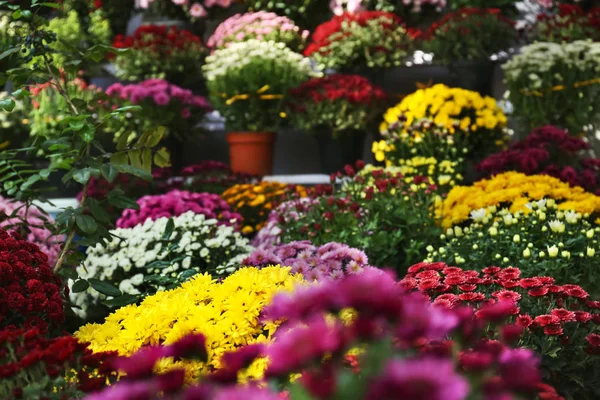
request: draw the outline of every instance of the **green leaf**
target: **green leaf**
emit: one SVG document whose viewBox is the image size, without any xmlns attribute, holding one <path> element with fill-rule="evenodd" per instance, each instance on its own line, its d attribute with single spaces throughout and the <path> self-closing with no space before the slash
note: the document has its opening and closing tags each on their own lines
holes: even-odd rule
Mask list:
<svg viewBox="0 0 600 400">
<path fill-rule="evenodd" d="M 5 98 L 7 99 L 0 100 L 0 109 L 2 109 L 8 112 L 12 112 L 15 107 L 16 104 L 12 98 Z"/>
<path fill-rule="evenodd" d="M 113 154 L 110 158 L 110 164 L 118 168 L 119 167 L 126 165 L 128 165 L 128 160 L 127 153 L 125 152 L 120 152 Z"/>
<path fill-rule="evenodd" d="M 110 283 L 95 278 L 91 278 L 87 280 L 93 288 L 100 293 L 108 296 L 117 297 L 122 295 L 121 291 L 117 287 Z"/>
<path fill-rule="evenodd" d="M 163 148 L 159 149 L 154 155 L 154 164 L 159 167 L 162 168 L 171 166 L 170 157 L 170 155 L 167 149 L 163 147 Z"/>
<path fill-rule="evenodd" d="M 171 236 L 173 232 L 175 227 L 174 220 L 171 218 L 170 218 L 167 223 L 165 230 L 162 236 L 162 240 L 168 240 Z"/>
<path fill-rule="evenodd" d="M 81 184 L 85 184 L 90 180 L 91 174 L 91 168 L 85 168 L 77 170 L 73 173 L 73 179 L 77 182 Z"/>
<path fill-rule="evenodd" d="M 105 164 L 101 166 L 101 172 L 105 179 L 109 182 L 113 182 L 116 177 L 117 177 L 118 173 L 118 171 L 113 165 L 109 164 Z"/>
<path fill-rule="evenodd" d="M 161 268 L 165 268 L 170 266 L 174 263 L 173 262 L 164 260 L 157 260 L 147 265 L 146 266 L 147 269 L 152 269 L 156 268 L 160 269 Z"/>
<path fill-rule="evenodd" d="M 42 6 L 57 9 L 60 7 L 59 4 L 55 3 L 45 2 L 44 3 L 40 3 L 40 6 Z"/>
<path fill-rule="evenodd" d="M 89 198 L 87 205 L 90 211 L 94 218 L 102 223 L 106 224 L 110 224 L 110 219 L 106 212 L 106 210 L 100 206 L 97 202 L 92 202 Z"/>
<path fill-rule="evenodd" d="M 83 279 L 79 279 L 72 285 L 71 292 L 75 293 L 79 293 L 84 291 L 88 289 L 90 285 L 88 281 Z"/>
<path fill-rule="evenodd" d="M 151 181 L 153 176 L 149 173 L 141 169 L 128 165 L 120 165 L 116 168 L 121 172 L 127 173 L 141 178 L 147 181 Z"/>
<path fill-rule="evenodd" d="M 141 160 L 141 166 L 143 170 L 150 174 L 151 174 L 152 168 L 152 161 L 153 157 L 152 154 L 152 150 L 148 148 L 146 148 L 142 151 Z"/>
<path fill-rule="evenodd" d="M 38 174 L 30 176 L 21 186 L 20 189 L 21 191 L 25 191 L 27 190 L 37 182 L 41 180 L 41 178 Z"/>
<path fill-rule="evenodd" d="M 133 105 L 131 106 L 127 106 L 121 107 L 116 109 L 111 112 L 111 115 L 118 115 L 118 114 L 130 111 L 141 111 L 142 109 L 142 107 L 141 106 Z"/>
<path fill-rule="evenodd" d="M 113 299 L 102 301 L 104 302 L 101 303 L 110 308 L 117 308 L 136 303 L 138 301 L 139 297 L 134 295 L 122 295 Z"/>
<path fill-rule="evenodd" d="M 88 234 L 92 234 L 97 230 L 98 226 L 94 218 L 88 215 L 77 215 L 75 219 L 77 225 L 83 232 Z"/>
<path fill-rule="evenodd" d="M 58 273 L 61 276 L 72 279 L 72 280 L 76 280 L 78 277 L 76 270 L 72 268 L 61 268 Z"/>
<path fill-rule="evenodd" d="M 19 89 L 11 93 L 11 97 L 12 96 L 20 100 L 30 97 L 31 93 L 28 91 L 24 89 Z"/>
<path fill-rule="evenodd" d="M 151 148 L 155 147 L 159 143 L 166 133 L 166 128 L 162 126 L 160 126 L 154 131 L 149 134 L 145 144 L 145 146 Z"/>
<path fill-rule="evenodd" d="M 138 169 L 143 170 L 143 167 L 141 157 L 141 150 L 135 149 L 134 149 L 127 152 L 129 160 L 130 165 L 135 168 Z"/>
<path fill-rule="evenodd" d="M 188 280 L 199 273 L 197 270 L 193 269 L 190 269 L 183 272 L 179 275 L 179 280 L 182 281 L 186 281 Z"/>
<path fill-rule="evenodd" d="M 118 140 L 116 146 L 116 147 L 118 151 L 122 151 L 126 149 L 127 148 L 128 140 L 129 135 L 128 135 L 125 133 L 121 133 L 121 135 Z"/>
<path fill-rule="evenodd" d="M 139 209 L 139 206 L 136 201 L 125 196 L 123 194 L 121 191 L 111 191 L 108 196 L 108 202 L 113 205 L 120 208 Z"/>
</svg>

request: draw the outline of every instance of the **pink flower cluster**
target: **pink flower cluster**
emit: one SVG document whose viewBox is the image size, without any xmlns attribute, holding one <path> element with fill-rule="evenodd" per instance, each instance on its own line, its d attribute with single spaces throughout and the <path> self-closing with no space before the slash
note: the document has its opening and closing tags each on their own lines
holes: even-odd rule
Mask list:
<svg viewBox="0 0 600 400">
<path fill-rule="evenodd" d="M 24 235 L 26 240 L 39 246 L 40 250 L 48 256 L 48 264 L 53 266 L 56 261 L 61 248 L 62 237 L 56 236 L 44 225 L 54 223 L 53 219 L 49 216 L 43 214 L 36 206 L 32 206 L 26 209 L 24 203 L 14 200 L 10 200 L 0 197 L 0 227 L 10 231 L 17 231 Z"/>
<path fill-rule="evenodd" d="M 143 223 L 148 219 L 154 220 L 164 217 L 175 217 L 191 211 L 197 214 L 202 214 L 211 219 L 218 219 L 223 225 L 231 225 L 232 220 L 236 220 L 236 225 L 243 218 L 237 213 L 231 212 L 228 203 L 215 194 L 205 193 L 194 193 L 186 191 L 173 190 L 165 194 L 157 195 L 149 195 L 141 197 L 137 202 L 139 205 L 139 210 L 129 209 L 124 210 L 116 225 L 119 228 L 130 228 Z"/>
<path fill-rule="evenodd" d="M 269 35 L 275 32 L 297 32 L 302 38 L 306 39 L 310 32 L 306 30 L 300 31 L 299 27 L 290 19 L 286 17 L 278 15 L 272 12 L 259 11 L 242 14 L 237 14 L 229 18 L 220 24 L 207 43 L 208 47 L 213 48 L 218 48 L 229 45 L 230 42 L 246 40 L 250 38 L 254 38 L 258 40 L 262 40 Z"/>
<path fill-rule="evenodd" d="M 118 97 L 122 99 L 127 100 L 134 104 L 138 104 L 149 100 L 154 104 L 162 107 L 169 106 L 173 101 L 178 102 L 181 106 L 181 117 L 185 119 L 190 118 L 192 113 L 190 109 L 197 108 L 207 110 L 211 109 L 210 105 L 206 98 L 199 96 L 193 94 L 191 90 L 186 89 L 171 84 L 164 80 L 158 79 L 150 79 L 139 83 L 124 85 L 120 83 L 112 84 L 105 92 L 110 96 Z"/>
<path fill-rule="evenodd" d="M 173 4 L 177 5 L 184 8 L 193 18 L 202 18 L 208 15 L 206 8 L 210 8 L 216 6 L 223 8 L 227 8 L 230 7 L 234 0 L 205 0 L 201 2 L 186 0 L 171 0 Z M 164 0 L 138 0 L 138 7 L 144 9 L 149 8 L 150 4 L 156 1 L 166 1 Z"/>
<path fill-rule="evenodd" d="M 278 265 L 292 267 L 292 272 L 301 274 L 308 280 L 340 279 L 347 274 L 360 274 L 367 268 L 373 268 L 368 265 L 368 258 L 364 252 L 346 245 L 332 242 L 319 247 L 314 246 L 308 241 L 297 241 L 271 248 L 267 250 L 259 249 L 255 250 L 247 259 L 241 263 L 245 266 L 264 267 L 272 265 Z"/>
</svg>

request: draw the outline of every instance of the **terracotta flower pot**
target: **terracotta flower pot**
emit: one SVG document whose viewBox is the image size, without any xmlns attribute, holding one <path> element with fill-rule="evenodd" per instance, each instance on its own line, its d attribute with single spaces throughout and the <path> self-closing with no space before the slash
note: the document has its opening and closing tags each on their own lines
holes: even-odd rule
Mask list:
<svg viewBox="0 0 600 400">
<path fill-rule="evenodd" d="M 233 132 L 227 134 L 227 141 L 229 145 L 230 161 L 231 167 L 234 171 L 264 176 L 272 174 L 274 145 L 276 138 L 275 133 L 269 132 L 260 133 L 252 132 Z"/>
</svg>

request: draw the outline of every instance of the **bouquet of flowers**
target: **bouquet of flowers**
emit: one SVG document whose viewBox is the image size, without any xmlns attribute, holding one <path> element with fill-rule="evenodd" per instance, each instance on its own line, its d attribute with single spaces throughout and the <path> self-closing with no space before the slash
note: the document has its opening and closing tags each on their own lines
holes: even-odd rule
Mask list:
<svg viewBox="0 0 600 400">
<path fill-rule="evenodd" d="M 483 96 L 476 92 L 458 88 L 451 88 L 441 84 L 429 88 L 420 89 L 404 98 L 399 104 L 387 110 L 379 130 L 385 141 L 385 144 L 378 144 L 375 153 L 379 162 L 389 157 L 392 162 L 401 159 L 407 159 L 414 156 L 434 157 L 439 160 L 451 160 L 460 161 L 460 157 L 475 156 L 495 146 L 501 146 L 508 139 L 507 118 L 493 97 Z"/>
<path fill-rule="evenodd" d="M 263 182 L 255 184 L 241 184 L 235 185 L 226 190 L 221 196 L 232 208 L 233 211 L 242 215 L 243 221 L 242 233 L 247 234 L 251 234 L 259 231 L 264 225 L 272 209 L 279 205 L 287 196 L 299 198 L 307 196 L 307 192 L 304 187 L 297 185 L 289 185 L 277 182 Z"/>
<path fill-rule="evenodd" d="M 253 39 L 278 42 L 286 44 L 289 48 L 295 51 L 300 50 L 304 47 L 306 38 L 309 36 L 309 31 L 300 29 L 293 21 L 286 17 L 270 12 L 259 11 L 242 14 L 237 14 L 229 18 L 220 24 L 207 42 L 208 47 L 212 49 L 219 49 L 227 46 L 232 43 L 245 41 Z"/>
<path fill-rule="evenodd" d="M 289 273 L 291 268 L 269 267 L 263 269 L 243 268 L 219 282 L 208 274 L 201 274 L 174 290 L 162 291 L 146 298 L 138 305 L 129 305 L 118 309 L 101 324 L 87 324 L 74 334 L 81 342 L 89 342 L 92 351 L 115 351 L 124 356 L 131 355 L 143 347 L 172 344 L 188 334 L 201 333 L 207 336 L 207 364 L 196 361 L 176 361 L 172 358 L 161 363 L 155 371 L 165 373 L 175 368 L 185 368 L 187 376 L 197 378 L 224 367 L 223 355 L 244 345 L 271 341 L 279 322 L 263 322 L 258 317 L 276 293 L 292 290 L 303 282 L 302 275 Z M 262 378 L 268 360 L 263 359 L 252 363 L 242 376 L 245 380 Z M 241 399 L 247 397 L 233 397 Z"/>
<path fill-rule="evenodd" d="M 600 111 L 600 94 L 598 76 L 600 69 L 600 43 L 588 41 L 576 41 L 562 44 L 541 42 L 531 44 L 522 48 L 521 53 L 503 65 L 506 76 L 506 82 L 509 92 L 509 98 L 514 108 L 514 114 L 521 117 L 533 127 L 537 127 L 549 124 L 565 128 L 574 136 L 580 135 L 591 125 L 597 124 Z"/>
<path fill-rule="evenodd" d="M 173 190 L 163 195 L 150 195 L 144 196 L 137 201 L 140 209 L 125 209 L 121 217 L 116 223 L 117 228 L 131 228 L 137 225 L 143 224 L 147 219 L 154 220 L 164 217 L 168 218 L 172 217 L 176 217 L 189 211 L 195 214 L 201 214 L 210 219 L 215 219 L 219 221 L 219 224 L 234 226 L 240 223 L 242 218 L 239 214 L 230 212 L 230 205 L 216 194 L 204 193 L 191 193 L 186 191 Z"/>
<path fill-rule="evenodd" d="M 48 338 L 45 332 L 36 327 L 25 328 L 10 326 L 0 330 L 0 370 L 2 370 L 2 384 L 0 388 L 0 397 L 7 400 L 29 398 L 67 398 L 71 399 L 82 398 L 85 394 L 97 391 L 104 388 L 110 383 L 116 383 L 117 374 L 108 366 L 117 353 L 101 352 L 95 354 L 83 343 L 71 336 L 64 336 Z"/>
<path fill-rule="evenodd" d="M 546 174 L 558 178 L 572 186 L 580 186 L 600 196 L 600 160 L 596 158 L 587 158 L 585 154 L 590 147 L 589 143 L 580 138 L 571 136 L 565 130 L 551 126 L 545 126 L 534 130 L 522 141 L 513 144 L 506 150 L 489 156 L 476 166 L 477 170 L 488 176 L 508 171 L 518 171 L 529 175 Z"/>
<path fill-rule="evenodd" d="M 330 9 L 336 15 L 341 15 L 345 12 L 353 13 L 368 10 L 375 10 L 395 13 L 399 15 L 404 19 L 408 21 L 415 20 L 421 20 L 423 17 L 439 13 L 446 7 L 446 0 L 332 0 L 330 3 Z"/>
<path fill-rule="evenodd" d="M 49 216 L 45 215 L 38 207 L 34 206 L 27 207 L 24 203 L 14 200 L 10 200 L 0 197 L 0 227 L 6 230 L 19 232 L 23 236 L 30 242 L 37 245 L 43 253 L 48 256 L 48 264 L 53 265 L 56 261 L 61 248 L 61 237 L 56 237 L 48 227 L 54 223 L 53 219 Z"/>
<path fill-rule="evenodd" d="M 117 35 L 113 43 L 114 48 L 129 48 L 128 52 L 116 55 L 114 62 L 116 69 L 116 74 L 119 79 L 129 81 L 139 81 L 152 78 L 164 79 L 173 84 L 181 85 L 187 82 L 196 81 L 200 73 L 200 69 L 206 54 L 206 49 L 199 37 L 186 30 L 180 29 L 174 26 L 163 26 L 149 25 L 139 27 L 132 36 Z"/>
<path fill-rule="evenodd" d="M 596 288 L 600 282 L 600 274 L 597 270 L 596 266 L 600 257 L 600 246 L 597 239 L 600 228 L 596 227 L 580 213 L 568 210 L 558 210 L 556 201 L 543 199 L 526 204 L 526 211 L 511 212 L 506 209 L 499 210 L 496 206 L 471 211 L 471 223 L 465 223 L 448 229 L 440 248 L 429 247 L 427 260 L 437 260 L 447 262 L 453 265 L 464 265 L 469 268 L 476 268 L 482 265 L 497 265 L 503 267 L 517 265 L 528 275 L 550 275 L 562 284 L 571 283 L 579 284 L 596 294 L 600 294 Z"/>
<path fill-rule="evenodd" d="M 53 331 L 63 323 L 65 318 L 61 293 L 62 282 L 59 276 L 54 274 L 48 264 L 48 258 L 35 244 L 25 241 L 16 233 L 7 233 L 4 229 L 0 229 L 0 246 L 3 256 L 0 265 L 0 273 L 2 277 L 0 281 L 0 329 L 10 325 L 21 326 L 34 326 L 44 331 L 49 328 Z"/>
<path fill-rule="evenodd" d="M 128 120 L 128 116 L 124 115 L 117 120 L 114 129 L 114 141 L 118 142 L 124 134 L 127 142 L 131 142 L 153 126 L 163 126 L 167 128 L 167 134 L 173 135 L 179 139 L 193 135 L 193 131 L 197 128 L 198 123 L 202 121 L 205 113 L 211 109 L 209 103 L 204 97 L 195 95 L 191 91 L 169 83 L 160 79 L 150 79 L 137 84 L 123 85 L 119 83 L 113 84 L 106 90 L 106 94 L 113 97 L 113 102 L 118 103 L 121 107 L 126 99 L 132 105 L 138 105 L 142 107 L 143 118 L 139 124 Z M 129 129 L 133 126 L 138 126 L 136 130 Z M 111 126 L 109 121 L 109 130 Z"/>
<path fill-rule="evenodd" d="M 462 8 L 455 12 L 447 14 L 438 21 L 433 23 L 421 36 L 425 50 L 432 53 L 434 62 L 445 64 L 452 64 L 458 61 L 468 61 L 472 60 L 479 61 L 489 60 L 492 55 L 507 50 L 516 42 L 517 36 L 513 21 L 509 20 L 501 15 L 499 9 L 477 8 Z"/>
<path fill-rule="evenodd" d="M 85 317 L 89 314 L 94 318 L 96 313 L 104 311 L 98 307 L 107 297 L 111 297 L 113 301 L 104 302 L 105 305 L 116 306 L 135 302 L 162 289 L 173 289 L 197 274 L 207 272 L 215 273 L 221 276 L 230 274 L 240 266 L 240 262 L 248 256 L 252 249 L 247 242 L 233 227 L 221 224 L 215 219 L 210 219 L 203 215 L 189 211 L 171 219 L 164 217 L 156 220 L 148 219 L 143 223 L 130 228 L 120 228 L 111 231 L 112 239 L 87 249 L 87 258 L 77 269 L 80 280 L 71 283 L 71 302 L 82 308 L 73 310 L 79 315 Z M 101 282 L 114 288 L 111 292 L 101 293 L 83 282 L 87 281 L 92 283 Z"/>
<path fill-rule="evenodd" d="M 366 132 L 382 114 L 384 105 L 387 97 L 383 91 L 370 83 L 368 79 L 357 75 L 348 75 L 336 74 L 310 80 L 290 91 L 287 106 L 287 113 L 293 124 L 306 132 L 321 134 L 332 134 L 335 139 L 347 134 Z"/>
<path fill-rule="evenodd" d="M 203 68 L 212 105 L 225 117 L 227 129 L 235 131 L 273 132 L 280 125 L 282 105 L 289 89 L 297 86 L 312 75 L 310 61 L 286 47 L 284 43 L 251 39 L 243 42 L 233 43 L 227 47 L 216 51 L 206 58 L 206 64 Z"/>
<path fill-rule="evenodd" d="M 185 180 L 184 187 L 188 190 L 195 192 L 206 192 L 210 193 L 221 194 L 227 189 L 235 185 L 242 184 L 249 184 L 259 180 L 259 177 L 244 173 L 234 172 L 229 166 L 218 161 L 203 161 L 198 164 L 191 165 L 183 168 L 180 174 Z"/>
<path fill-rule="evenodd" d="M 561 400 L 554 388 L 542 382 L 538 358 L 533 351 L 523 348 L 512 348 L 516 335 L 514 326 L 501 324 L 514 306 L 510 302 L 481 307 L 476 318 L 471 308 L 448 310 L 432 305 L 420 294 L 409 294 L 389 275 L 373 269 L 359 276 L 350 276 L 340 281 L 327 281 L 311 287 L 298 289 L 293 293 L 277 294 L 270 305 L 265 308 L 263 320 L 273 323 L 284 320 L 287 327 L 277 332 L 277 340 L 265 343 L 254 343 L 225 354 L 220 371 L 200 377 L 195 385 L 186 384 L 182 368 L 167 378 L 153 373 L 174 357 L 198 364 L 210 365 L 213 345 L 211 332 L 191 333 L 170 345 L 142 350 L 120 364 L 130 381 L 124 380 L 94 396 L 89 400 L 108 400 L 122 393 L 125 400 L 134 400 L 132 388 L 137 388 L 135 395 L 155 400 L 155 389 L 168 380 L 170 389 L 167 399 L 207 397 L 217 399 L 255 399 L 274 400 L 283 398 L 300 399 L 409 399 L 461 400 L 469 398 L 488 398 L 517 397 L 525 400 L 542 399 Z M 268 357 L 264 385 L 237 384 L 237 376 L 247 376 L 264 357 Z M 491 334 L 502 338 L 502 342 L 485 338 Z M 347 309 L 357 310 L 350 317 Z"/>
<path fill-rule="evenodd" d="M 329 279 L 340 279 L 349 274 L 358 274 L 364 272 L 365 268 L 369 268 L 367 256 L 364 252 L 339 243 L 328 243 L 318 247 L 313 245 L 308 241 L 298 241 L 277 246 L 267 249 L 257 249 L 246 259 L 242 261 L 242 265 L 251 266 L 262 268 L 275 265 L 290 266 L 292 273 L 302 274 L 309 281 L 319 281 Z"/>
<path fill-rule="evenodd" d="M 600 40 L 600 7 L 586 12 L 578 5 L 564 4 L 560 4 L 557 13 L 553 14 L 549 14 L 543 13 L 538 15 L 536 24 L 531 29 L 531 35 L 534 40 L 544 42 L 552 42 L 557 43 L 591 39 L 595 41 Z"/>
<path fill-rule="evenodd" d="M 560 285 L 555 283 L 553 277 L 529 275 L 522 277 L 520 268 L 510 268 L 489 267 L 476 271 L 447 266 L 442 262 L 430 263 L 422 263 L 412 266 L 407 275 L 400 283 L 404 288 L 421 292 L 432 299 L 434 304 L 446 309 L 459 309 L 464 306 L 477 307 L 476 318 L 485 324 L 490 318 L 489 304 L 495 304 L 497 312 L 505 303 L 509 324 L 503 330 L 504 340 L 510 332 L 513 341 L 541 355 L 541 368 L 546 382 L 552 384 L 560 394 L 570 399 L 592 399 L 600 396 L 600 383 L 592 378 L 600 373 L 600 334 L 600 301 L 595 301 L 578 285 L 568 284 Z M 461 360 L 473 360 L 470 354 L 462 354 Z M 489 339 L 497 339 L 492 332 Z"/>
<path fill-rule="evenodd" d="M 357 66 L 376 67 L 386 67 L 399 66 L 409 53 L 411 47 L 412 39 L 400 17 L 392 13 L 376 11 L 366 11 L 353 14 L 346 13 L 335 17 L 317 27 L 312 37 L 312 40 L 303 53 L 307 56 L 313 58 L 322 69 L 347 70 Z"/>
<path fill-rule="evenodd" d="M 139 8 L 148 10 L 153 15 L 161 17 L 166 16 L 179 19 L 183 16 L 187 16 L 192 21 L 196 21 L 207 17 L 212 14 L 230 7 L 237 1 L 235 0 L 148 0 L 144 0 L 139 2 Z"/>
<path fill-rule="evenodd" d="M 600 197 L 587 192 L 582 187 L 572 187 L 556 178 L 545 175 L 536 175 L 528 176 L 524 174 L 515 172 L 506 172 L 495 176 L 489 179 L 483 179 L 470 186 L 457 186 L 452 189 L 443 203 L 438 204 L 436 213 L 442 220 L 442 225 L 447 228 L 460 224 L 468 219 L 472 211 L 493 206 L 506 206 L 510 212 L 527 211 L 526 204 L 533 200 L 552 199 L 556 201 L 560 210 L 571 210 L 583 214 L 594 214 L 600 211 Z"/>
</svg>

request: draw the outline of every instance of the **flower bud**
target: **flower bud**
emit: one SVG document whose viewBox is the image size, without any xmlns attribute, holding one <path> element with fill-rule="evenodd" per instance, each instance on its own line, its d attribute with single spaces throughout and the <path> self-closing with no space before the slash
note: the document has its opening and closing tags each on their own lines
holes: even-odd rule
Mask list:
<svg viewBox="0 0 600 400">
<path fill-rule="evenodd" d="M 531 256 L 531 251 L 528 249 L 530 248 L 526 248 L 523 252 L 523 257 L 526 258 L 532 257 Z"/>
</svg>

